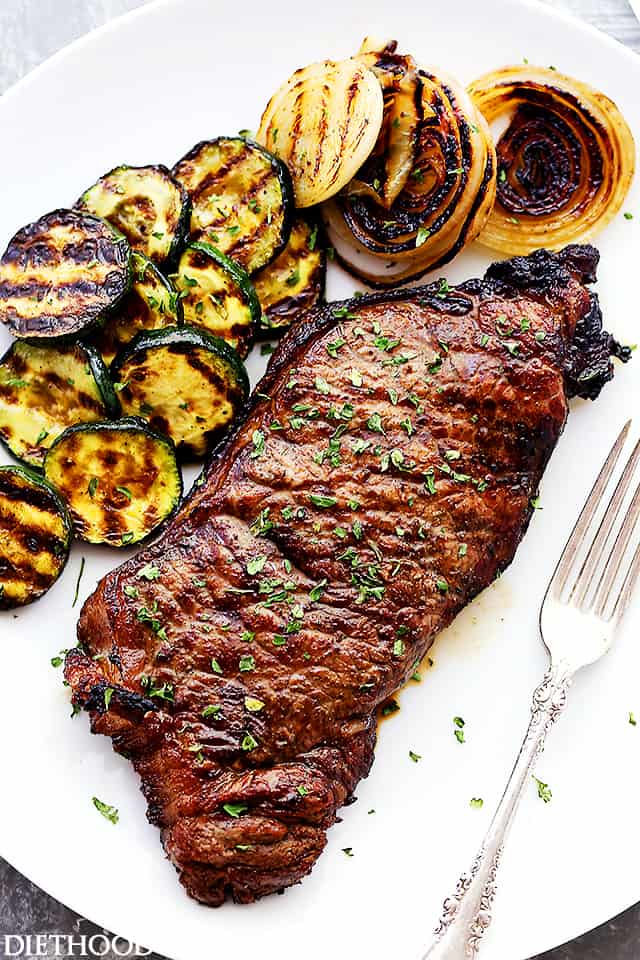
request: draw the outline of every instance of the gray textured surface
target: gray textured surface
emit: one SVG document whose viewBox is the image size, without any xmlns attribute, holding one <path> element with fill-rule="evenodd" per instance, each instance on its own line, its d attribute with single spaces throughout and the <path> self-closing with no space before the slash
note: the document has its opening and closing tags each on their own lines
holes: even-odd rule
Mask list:
<svg viewBox="0 0 640 960">
<path fill-rule="evenodd" d="M 0 92 L 5 89 L 52 53 L 83 34 L 113 17 L 142 5 L 147 0 L 0 0 Z M 0 950 L 3 945 L 3 935 L 45 933 L 58 934 L 99 932 L 94 927 L 42 892 L 0 859 Z M 640 960 L 640 904 L 618 917 L 574 942 L 539 956 L 533 960 Z M 552 5 L 581 17 L 640 52 L 640 28 L 626 0 L 546 0 Z M 108 953 L 105 960 L 115 960 L 115 954 Z M 177 886 L 176 896 L 182 895 Z"/>
</svg>

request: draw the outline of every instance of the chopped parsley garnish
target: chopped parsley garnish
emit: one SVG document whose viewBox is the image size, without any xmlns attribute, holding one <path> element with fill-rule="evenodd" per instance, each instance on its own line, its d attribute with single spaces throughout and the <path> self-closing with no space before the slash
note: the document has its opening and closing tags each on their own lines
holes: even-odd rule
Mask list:
<svg viewBox="0 0 640 960">
<path fill-rule="evenodd" d="M 457 716 L 453 718 L 454 728 L 454 734 L 456 738 L 459 743 L 464 743 L 465 741 L 464 730 L 465 722 L 462 717 Z"/>
<path fill-rule="evenodd" d="M 532 778 L 536 784 L 537 788 L 538 797 L 545 803 L 549 803 L 552 798 L 552 792 L 548 785 L 540 780 L 536 777 L 532 775 Z"/>
<path fill-rule="evenodd" d="M 205 719 L 209 717 L 217 718 L 220 716 L 222 709 L 221 705 L 217 704 L 210 704 L 205 707 L 202 711 L 201 716 Z"/>
<path fill-rule="evenodd" d="M 415 244 L 416 248 L 422 246 L 430 236 L 430 230 L 426 228 L 422 227 L 417 231 Z"/>
<path fill-rule="evenodd" d="M 348 857 L 354 857 L 353 848 L 349 847 L 344 847 L 346 848 L 342 848 L 342 852 Z"/>
<path fill-rule="evenodd" d="M 244 701 L 245 709 L 250 712 L 255 713 L 260 712 L 264 708 L 265 704 L 264 702 L 256 698 L 250 697 L 245 697 Z"/>
<path fill-rule="evenodd" d="M 409 750 L 409 756 L 411 760 L 415 763 L 418 763 L 422 758 L 422 756 L 418 754 L 411 750 Z"/>
<path fill-rule="evenodd" d="M 334 506 L 337 502 L 335 497 L 320 495 L 310 494 L 309 498 L 313 505 L 321 509 L 326 509 Z"/>
<path fill-rule="evenodd" d="M 94 498 L 97 489 L 99 484 L 99 479 L 96 477 L 92 477 L 89 482 L 87 489 L 88 494 L 92 498 Z"/>
<path fill-rule="evenodd" d="M 479 809 L 483 807 L 483 802 L 484 802 L 482 798 L 472 798 L 469 802 L 470 807 L 475 809 Z"/>
<path fill-rule="evenodd" d="M 213 672 L 220 675 L 223 673 L 223 672 L 221 667 L 216 658 L 212 658 L 211 663 L 211 667 Z"/>
<path fill-rule="evenodd" d="M 628 721 L 630 725 L 635 726 L 637 725 L 637 721 L 633 712 L 629 712 L 629 714 Z"/>
<path fill-rule="evenodd" d="M 449 585 L 447 581 L 443 578 L 436 579 L 436 586 L 439 591 L 443 593 L 448 593 L 449 589 Z"/>
<path fill-rule="evenodd" d="M 81 580 L 84 572 L 85 566 L 85 558 L 82 556 L 78 576 L 76 581 L 74 597 L 72 604 L 72 609 L 76 606 L 78 599 Z"/>
<path fill-rule="evenodd" d="M 392 715 L 400 710 L 400 706 L 395 699 L 390 699 L 383 704 L 380 711 L 382 717 L 386 717 Z"/>
<path fill-rule="evenodd" d="M 319 600 L 325 591 L 328 582 L 326 578 L 324 578 L 316 584 L 309 592 L 309 597 L 312 602 L 315 602 Z"/>
<path fill-rule="evenodd" d="M 249 672 L 255 670 L 255 658 L 251 655 L 245 655 L 240 658 L 239 663 L 239 670 L 242 672 Z"/>
<path fill-rule="evenodd" d="M 379 413 L 375 412 L 368 418 L 367 423 L 367 427 L 373 432 L 383 434 L 385 432 L 383 427 L 381 417 Z"/>
<path fill-rule="evenodd" d="M 104 691 L 104 703 L 105 711 L 109 711 L 110 703 L 114 692 L 114 688 L 108 687 Z"/>
<path fill-rule="evenodd" d="M 152 563 L 147 563 L 140 571 L 137 576 L 148 581 L 157 581 L 160 577 L 160 570 Z"/>
<path fill-rule="evenodd" d="M 241 749 L 246 752 L 250 752 L 258 747 L 258 743 L 254 737 L 247 731 L 241 743 Z"/>
<path fill-rule="evenodd" d="M 230 817 L 237 818 L 248 810 L 248 804 L 239 802 L 241 803 L 226 803 L 222 805 L 222 808 Z"/>
<path fill-rule="evenodd" d="M 252 576 L 262 571 L 268 558 L 264 555 L 261 556 L 255 557 L 249 560 L 246 565 L 246 570 L 248 574 Z"/>
<path fill-rule="evenodd" d="M 401 638 L 397 638 L 394 642 L 393 649 L 393 656 L 402 656 L 405 651 L 405 643 Z"/>
<path fill-rule="evenodd" d="M 119 812 L 116 808 L 103 802 L 96 797 L 92 797 L 92 801 L 94 806 L 102 816 L 113 824 L 117 824 L 119 820 Z"/>
<path fill-rule="evenodd" d="M 252 439 L 253 449 L 249 456 L 253 459 L 256 459 L 264 453 L 265 447 L 265 441 L 264 434 L 259 430 L 255 430 L 252 435 Z"/>
<path fill-rule="evenodd" d="M 345 345 L 346 341 L 342 338 L 338 338 L 337 340 L 331 342 L 326 345 L 326 350 L 329 355 L 334 358 L 337 358 L 337 353 L 340 348 Z"/>
</svg>

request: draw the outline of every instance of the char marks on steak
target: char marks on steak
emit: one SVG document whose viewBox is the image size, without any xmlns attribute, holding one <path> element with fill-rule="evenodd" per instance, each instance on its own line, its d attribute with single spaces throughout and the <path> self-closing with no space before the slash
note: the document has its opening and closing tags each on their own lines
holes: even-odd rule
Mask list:
<svg viewBox="0 0 640 960">
<path fill-rule="evenodd" d="M 89 710 L 93 732 L 111 735 L 115 749 L 129 757 L 141 778 L 150 820 L 160 826 L 163 844 L 190 896 L 216 906 L 228 896 L 245 903 L 298 881 L 310 871 L 325 843 L 327 829 L 373 761 L 376 707 L 407 680 L 439 631 L 510 563 L 528 524 L 540 478 L 565 422 L 569 392 L 594 397 L 613 373 L 610 355 L 622 352 L 602 329 L 596 299 L 584 285 L 593 280 L 598 257 L 594 248 L 573 246 L 556 255 L 543 252 L 492 266 L 484 279 L 449 288 L 442 282 L 315 309 L 284 338 L 235 433 L 218 450 L 163 538 L 106 576 L 83 608 L 79 625 L 80 646 L 67 655 L 65 671 L 76 704 Z"/>
</svg>

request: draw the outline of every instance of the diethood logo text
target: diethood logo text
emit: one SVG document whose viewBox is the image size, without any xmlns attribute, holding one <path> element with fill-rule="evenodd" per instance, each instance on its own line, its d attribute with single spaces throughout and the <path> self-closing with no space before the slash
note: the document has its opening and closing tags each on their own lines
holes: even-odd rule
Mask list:
<svg viewBox="0 0 640 960">
<path fill-rule="evenodd" d="M 110 952 L 117 957 L 145 957 L 150 955 L 152 951 L 138 946 L 118 936 L 111 937 L 101 934 L 90 935 L 72 934 L 30 934 L 26 935 L 6 934 L 0 936 L 0 957 L 37 957 L 86 958 L 90 960 L 107 956 Z"/>
</svg>

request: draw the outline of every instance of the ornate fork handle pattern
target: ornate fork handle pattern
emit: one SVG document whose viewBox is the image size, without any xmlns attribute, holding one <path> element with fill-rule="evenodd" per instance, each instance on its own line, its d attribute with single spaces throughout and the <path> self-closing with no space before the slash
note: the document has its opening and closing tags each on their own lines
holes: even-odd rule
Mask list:
<svg viewBox="0 0 640 960">
<path fill-rule="evenodd" d="M 496 877 L 506 837 L 514 816 L 538 757 L 543 750 L 547 733 L 564 709 L 573 674 L 568 664 L 561 662 L 551 666 L 533 695 L 530 723 L 518 757 L 497 810 L 469 874 L 461 877 L 453 894 L 445 901 L 442 915 L 434 934 L 436 938 L 422 960 L 464 960 L 476 957 L 483 936 L 491 921 L 491 910 L 496 891 Z"/>
</svg>

